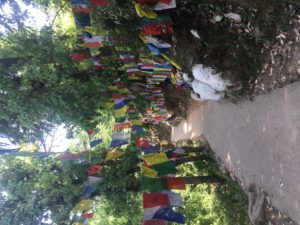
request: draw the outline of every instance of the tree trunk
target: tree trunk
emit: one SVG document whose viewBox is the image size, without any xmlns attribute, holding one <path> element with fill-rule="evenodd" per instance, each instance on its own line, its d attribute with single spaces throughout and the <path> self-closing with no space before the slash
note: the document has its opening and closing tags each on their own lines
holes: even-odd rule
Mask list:
<svg viewBox="0 0 300 225">
<path fill-rule="evenodd" d="M 222 178 L 218 176 L 214 175 L 209 175 L 211 176 L 205 176 L 189 177 L 183 177 L 185 184 L 191 184 L 196 185 L 206 183 L 212 183 L 221 184 L 225 183 L 225 179 Z"/>
<path fill-rule="evenodd" d="M 201 161 L 212 161 L 212 158 L 209 157 L 205 155 L 202 155 L 200 156 L 186 157 L 177 159 L 175 160 L 176 166 L 180 165 L 184 163 L 190 162 Z"/>
<path fill-rule="evenodd" d="M 193 153 L 202 152 L 206 149 L 205 148 L 204 146 L 194 147 L 189 146 L 185 146 L 180 148 L 185 150 L 185 153 Z"/>
</svg>

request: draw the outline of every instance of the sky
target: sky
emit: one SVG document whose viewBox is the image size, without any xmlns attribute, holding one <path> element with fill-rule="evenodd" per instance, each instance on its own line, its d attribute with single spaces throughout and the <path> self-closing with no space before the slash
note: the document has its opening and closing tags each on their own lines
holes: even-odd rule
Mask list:
<svg viewBox="0 0 300 225">
<path fill-rule="evenodd" d="M 30 26 L 35 28 L 39 31 L 42 27 L 51 23 L 52 18 L 49 18 L 49 12 L 48 15 L 40 9 L 35 7 L 32 6 L 34 5 L 27 5 L 22 2 L 22 0 L 16 0 L 20 7 L 23 12 L 27 11 L 28 15 L 29 15 L 27 20 L 25 22 L 27 26 Z M 66 134 L 67 132 L 63 125 L 64 124 L 60 125 L 56 131 L 55 135 L 55 139 L 53 145 L 54 146 L 51 151 L 54 152 L 61 152 L 67 150 L 72 140 L 68 139 L 66 139 Z M 9 145 L 4 148 L 14 149 L 12 148 L 18 148 L 18 145 L 15 145 L 11 143 L 8 139 L 4 138 L 0 138 L 0 143 L 6 143 Z M 11 14 L 12 12 L 11 7 L 7 4 L 3 7 L 5 14 Z M 48 138 L 46 141 L 48 147 L 52 145 L 51 144 L 52 138 Z"/>
</svg>

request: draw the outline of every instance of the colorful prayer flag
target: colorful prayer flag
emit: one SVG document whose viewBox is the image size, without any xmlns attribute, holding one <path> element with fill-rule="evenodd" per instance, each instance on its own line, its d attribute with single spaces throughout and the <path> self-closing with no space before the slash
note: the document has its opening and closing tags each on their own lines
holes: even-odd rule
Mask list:
<svg viewBox="0 0 300 225">
<path fill-rule="evenodd" d="M 170 204 L 169 200 L 169 196 L 167 194 L 157 193 L 143 193 L 143 208 L 149 208 L 159 206 L 169 206 Z"/>
<path fill-rule="evenodd" d="M 124 152 L 116 151 L 109 151 L 109 153 L 108 151 L 105 159 L 106 161 L 115 159 L 125 154 Z"/>
<path fill-rule="evenodd" d="M 142 174 L 143 176 L 153 178 L 157 177 L 157 173 L 158 175 L 157 171 L 154 170 L 143 165 L 141 166 Z"/>
<path fill-rule="evenodd" d="M 87 198 L 91 196 L 91 194 L 95 192 L 96 190 L 94 187 L 90 186 L 86 186 L 85 190 L 84 191 L 84 195 L 83 193 L 84 197 L 88 197 Z"/>
<path fill-rule="evenodd" d="M 159 153 L 154 153 L 146 155 L 143 156 L 143 160 L 145 160 L 148 164 L 153 165 L 161 163 L 168 161 L 168 159 L 167 155 L 163 152 Z"/>
<path fill-rule="evenodd" d="M 171 174 L 175 174 L 177 171 L 175 167 L 176 167 L 175 161 L 173 160 L 168 160 L 168 161 L 161 163 L 153 165 L 152 168 L 153 170 L 157 171 L 158 176 L 165 176 Z"/>
<path fill-rule="evenodd" d="M 145 221 L 148 220 L 154 219 L 153 218 L 155 214 L 161 207 L 162 206 L 155 206 L 157 207 L 146 208 L 144 209 L 144 213 L 143 218 Z"/>
<path fill-rule="evenodd" d="M 93 206 L 93 200 L 89 199 L 85 199 L 81 200 L 78 204 L 78 210 L 82 211 L 86 211 L 90 210 Z"/>
<path fill-rule="evenodd" d="M 156 219 L 166 220 L 167 221 L 174 222 L 178 223 L 183 224 L 185 223 L 185 219 L 184 219 L 183 215 L 175 211 L 168 207 L 161 207 L 156 213 L 153 218 Z"/>
<path fill-rule="evenodd" d="M 144 220 L 142 223 L 142 225 L 167 225 L 167 222 L 163 220 L 158 220 L 155 219 L 151 220 Z"/>
<path fill-rule="evenodd" d="M 102 143 L 102 139 L 97 139 L 99 140 L 95 140 L 91 142 L 90 143 L 90 148 L 92 148 Z"/>
<path fill-rule="evenodd" d="M 166 179 L 168 189 L 185 190 L 186 188 L 185 183 L 183 178 L 179 177 L 168 177 L 164 178 Z"/>
<path fill-rule="evenodd" d="M 168 189 L 168 187 L 165 179 L 157 178 L 153 178 L 142 176 L 142 188 L 144 191 L 155 192 L 159 192 L 159 191 Z"/>
<path fill-rule="evenodd" d="M 87 219 L 89 219 L 93 218 L 93 213 L 85 213 L 83 216 Z"/>
<path fill-rule="evenodd" d="M 95 173 L 100 173 L 103 168 L 103 166 L 99 165 L 92 165 L 89 167 L 88 174 L 90 175 L 97 174 Z"/>
</svg>

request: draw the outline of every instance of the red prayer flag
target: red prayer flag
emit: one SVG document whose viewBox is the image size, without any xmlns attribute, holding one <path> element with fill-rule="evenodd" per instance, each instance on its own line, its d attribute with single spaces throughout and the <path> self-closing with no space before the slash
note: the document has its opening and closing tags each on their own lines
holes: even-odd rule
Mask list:
<svg viewBox="0 0 300 225">
<path fill-rule="evenodd" d="M 166 221 L 162 220 L 158 220 L 152 219 L 154 220 L 147 220 L 142 222 L 142 225 L 166 225 L 167 224 Z"/>
<path fill-rule="evenodd" d="M 111 4 L 110 1 L 106 0 L 91 0 L 91 5 L 95 6 L 99 6 L 103 7 L 108 6 Z"/>
<path fill-rule="evenodd" d="M 170 204 L 169 200 L 169 196 L 167 194 L 155 193 L 143 193 L 143 208 L 149 208 L 159 206 L 169 206 Z"/>
<path fill-rule="evenodd" d="M 166 4 L 170 4 L 172 0 L 160 0 L 160 2 Z"/>
<path fill-rule="evenodd" d="M 89 167 L 88 174 L 90 175 L 98 173 L 100 173 L 103 167 L 100 165 L 93 165 Z"/>
<path fill-rule="evenodd" d="M 150 145 L 148 141 L 146 140 L 141 139 L 137 139 L 136 141 L 136 145 L 140 147 L 146 147 L 144 148 L 150 147 Z"/>
<path fill-rule="evenodd" d="M 165 178 L 167 182 L 168 189 L 184 190 L 186 189 L 184 181 L 184 179 L 180 177 L 167 177 Z"/>
<path fill-rule="evenodd" d="M 90 8 L 77 7 L 73 7 L 72 10 L 74 13 L 88 13 L 92 11 L 92 9 Z"/>
<path fill-rule="evenodd" d="M 84 216 L 86 219 L 90 219 L 93 218 L 93 213 L 85 213 Z"/>
<path fill-rule="evenodd" d="M 158 0 L 139 0 L 139 3 L 142 4 L 156 4 L 160 1 Z"/>
<path fill-rule="evenodd" d="M 131 126 L 130 122 L 126 122 L 126 123 L 115 124 L 114 129 L 116 131 L 120 131 L 124 129 L 130 128 Z"/>
<path fill-rule="evenodd" d="M 79 53 L 73 53 L 72 55 L 72 59 L 82 61 L 86 59 L 86 58 L 85 54 Z"/>
<path fill-rule="evenodd" d="M 86 46 L 90 48 L 96 47 L 100 47 L 100 43 L 98 42 L 86 42 Z"/>
</svg>

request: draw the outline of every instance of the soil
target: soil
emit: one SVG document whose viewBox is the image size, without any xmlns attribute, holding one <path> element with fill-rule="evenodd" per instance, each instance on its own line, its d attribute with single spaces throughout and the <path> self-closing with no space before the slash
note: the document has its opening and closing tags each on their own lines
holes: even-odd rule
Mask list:
<svg viewBox="0 0 300 225">
<path fill-rule="evenodd" d="M 287 33 L 293 30 L 293 28 L 298 29 L 298 17 L 299 9 L 297 1 L 289 1 L 275 0 L 270 3 L 270 1 L 243 0 L 239 1 L 234 0 L 230 1 L 216 0 L 197 2 L 199 1 L 179 1 L 177 9 L 173 11 L 174 30 L 174 34 L 172 38 L 174 43 L 173 54 L 176 60 L 182 65 L 184 65 L 184 71 L 190 73 L 192 66 L 199 63 L 211 67 L 222 73 L 223 78 L 229 79 L 234 83 L 242 83 L 244 88 L 238 94 L 242 95 L 247 94 L 260 93 L 257 88 L 264 84 L 265 90 L 274 89 L 276 85 L 271 86 L 270 83 L 281 78 L 277 77 L 276 72 L 277 67 L 273 69 L 274 77 L 269 82 L 269 76 L 261 72 L 270 59 L 270 52 L 281 51 L 276 58 L 276 63 L 280 69 L 284 63 L 287 66 L 279 71 L 284 72 L 290 70 L 292 75 L 287 77 L 284 82 L 278 82 L 279 86 L 299 79 L 294 75 L 298 68 L 291 67 L 287 61 L 292 65 L 297 58 L 295 39 L 295 35 L 290 38 L 278 38 L 278 35 Z M 241 18 L 241 23 L 225 18 L 224 14 L 230 12 L 238 14 Z M 277 43 L 283 39 L 285 44 L 278 47 Z M 198 33 L 199 38 L 195 37 L 191 32 L 192 30 Z M 295 55 L 294 60 L 291 60 L 291 55 Z M 294 43 L 289 43 L 292 39 Z M 255 80 L 259 77 L 259 81 Z M 286 53 L 291 48 L 290 52 Z M 282 59 L 282 54 L 285 59 Z"/>
</svg>

